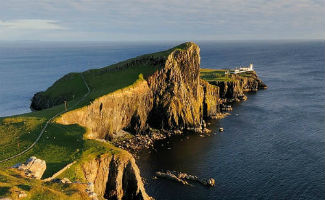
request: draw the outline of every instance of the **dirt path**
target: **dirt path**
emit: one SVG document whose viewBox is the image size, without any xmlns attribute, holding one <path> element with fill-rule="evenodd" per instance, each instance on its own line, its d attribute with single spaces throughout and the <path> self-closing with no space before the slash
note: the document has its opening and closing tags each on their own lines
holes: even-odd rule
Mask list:
<svg viewBox="0 0 325 200">
<path fill-rule="evenodd" d="M 17 157 L 22 155 L 27 152 L 34 147 L 41 137 L 45 131 L 47 127 L 51 122 L 52 120 L 61 114 L 62 114 L 67 111 L 64 110 L 64 111 L 59 112 L 52 117 L 46 122 L 44 127 L 43 127 L 35 141 L 27 148 L 19 153 L 2 160 L 0 160 L 0 163 L 2 163 Z M 90 91 L 90 89 L 87 83 L 84 78 L 83 74 L 81 73 L 80 75 L 88 91 L 85 95 L 81 98 L 73 105 L 70 107 L 75 107 L 77 105 L 89 95 Z M 69 112 L 69 109 L 68 110 Z"/>
</svg>

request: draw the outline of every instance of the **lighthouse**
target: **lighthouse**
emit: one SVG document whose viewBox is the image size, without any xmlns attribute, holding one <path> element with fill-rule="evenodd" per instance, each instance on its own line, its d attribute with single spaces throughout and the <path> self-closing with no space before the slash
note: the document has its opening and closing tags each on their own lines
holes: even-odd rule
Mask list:
<svg viewBox="0 0 325 200">
<path fill-rule="evenodd" d="M 253 68 L 253 64 L 250 64 L 249 66 L 249 70 L 251 71 L 255 70 Z"/>
</svg>

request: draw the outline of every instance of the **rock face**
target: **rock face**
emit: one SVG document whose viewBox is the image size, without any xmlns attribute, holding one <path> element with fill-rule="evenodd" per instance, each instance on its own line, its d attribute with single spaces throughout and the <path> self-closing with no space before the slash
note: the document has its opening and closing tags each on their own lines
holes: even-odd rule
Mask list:
<svg viewBox="0 0 325 200">
<path fill-rule="evenodd" d="M 87 128 L 86 137 L 90 139 L 110 139 L 119 131 L 124 128 L 128 128 L 135 130 L 143 130 L 145 127 L 148 114 L 152 106 L 152 94 L 146 80 L 142 80 L 127 88 L 119 90 L 101 97 L 93 101 L 93 103 L 89 105 L 63 114 L 57 121 L 58 122 L 64 124 L 70 124 L 77 123 Z"/>
<path fill-rule="evenodd" d="M 163 63 L 159 60 L 156 65 L 161 65 L 157 71 L 145 80 L 141 80 L 129 87 L 103 96 L 95 100 L 88 106 L 68 112 L 57 118 L 57 123 L 68 124 L 72 124 L 77 123 L 87 128 L 87 138 L 110 139 L 120 130 L 125 129 L 133 133 L 140 133 L 145 131 L 150 127 L 158 128 L 168 130 L 201 130 L 201 126 L 203 119 L 203 102 L 205 97 L 203 88 L 200 83 L 199 73 L 200 65 L 199 47 L 193 43 L 187 43 L 185 49 L 176 49 L 170 53 Z M 218 111 L 214 107 L 211 99 L 213 94 L 217 92 L 216 86 L 209 86 L 207 90 L 213 89 L 207 96 L 208 101 L 212 103 L 206 115 L 214 114 Z M 143 58 L 147 60 L 153 58 Z"/>
<path fill-rule="evenodd" d="M 213 81 L 209 83 L 216 86 L 220 87 L 220 92 L 219 96 L 227 102 L 230 102 L 246 100 L 246 96 L 245 96 L 244 92 L 255 92 L 259 90 L 260 89 L 266 89 L 267 87 L 257 76 L 257 75 L 254 70 L 253 72 L 249 72 L 249 77 L 245 77 L 238 75 L 233 74 L 232 77 L 233 81 L 228 82 L 222 81 Z"/>
<path fill-rule="evenodd" d="M 168 171 L 164 172 L 157 171 L 156 174 L 157 177 L 169 179 L 183 184 L 184 185 L 189 185 L 191 184 L 187 181 L 194 182 L 196 182 L 201 184 L 205 186 L 211 187 L 215 186 L 215 181 L 213 178 L 205 179 L 200 178 L 196 176 L 191 175 L 186 173 L 180 172 L 166 170 Z"/>
<path fill-rule="evenodd" d="M 194 43 L 186 43 L 184 49 L 175 49 L 166 57 L 164 62 L 160 57 L 155 63 L 152 57 L 143 57 L 141 62 L 149 62 L 158 65 L 158 70 L 144 80 L 139 80 L 130 87 L 116 91 L 95 99 L 90 105 L 74 110 L 67 112 L 55 120 L 59 123 L 66 124 L 79 124 L 87 128 L 87 138 L 96 139 L 107 139 L 114 138 L 122 129 L 132 133 L 141 133 L 148 132 L 148 128 L 167 130 L 174 133 L 178 133 L 187 130 L 198 132 L 204 131 L 204 119 L 211 118 L 218 118 L 223 108 L 223 104 L 235 101 L 246 100 L 244 92 L 251 91 L 255 91 L 266 86 L 257 76 L 254 72 L 248 77 L 236 75 L 232 75 L 234 81 L 226 82 L 207 82 L 200 79 L 200 48 Z"/>
<path fill-rule="evenodd" d="M 144 187 L 140 174 L 139 170 L 136 164 L 134 158 L 130 154 L 126 153 L 125 155 L 121 156 L 112 156 L 109 154 L 103 154 L 99 157 L 84 163 L 82 167 L 84 175 L 89 185 L 93 185 L 93 192 L 99 196 L 103 196 L 108 199 L 127 200 L 147 200 L 151 199 L 147 194 Z"/>
<path fill-rule="evenodd" d="M 30 157 L 25 163 L 21 164 L 18 164 L 14 166 L 12 167 L 17 169 L 24 172 L 25 176 L 30 178 L 41 179 L 42 176 L 46 169 L 46 163 L 44 160 L 38 159 L 37 158 L 33 156 L 34 157 Z"/>
<path fill-rule="evenodd" d="M 214 85 L 210 84 L 206 81 L 202 80 L 200 80 L 200 83 L 203 88 L 204 93 L 203 106 L 203 114 L 204 118 L 216 118 L 217 115 L 220 114 L 221 110 L 222 99 L 220 97 L 220 88 Z"/>
<path fill-rule="evenodd" d="M 188 47 L 184 50 L 175 50 L 167 58 L 164 68 L 148 78 L 148 84 L 154 95 L 153 107 L 150 112 L 148 122 L 150 126 L 157 128 L 161 128 L 169 130 L 193 128 L 200 128 L 203 118 L 203 109 L 202 105 L 204 94 L 203 89 L 200 85 L 199 70 L 200 72 L 200 49 L 195 43 L 189 43 Z"/>
</svg>

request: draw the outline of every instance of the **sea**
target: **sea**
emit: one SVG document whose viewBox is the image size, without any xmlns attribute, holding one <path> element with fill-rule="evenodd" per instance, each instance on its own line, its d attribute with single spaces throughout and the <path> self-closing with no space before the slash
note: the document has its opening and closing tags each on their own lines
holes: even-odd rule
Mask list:
<svg viewBox="0 0 325 200">
<path fill-rule="evenodd" d="M 248 199 L 290 199 L 325 200 L 325 154 L 324 115 L 325 107 L 324 60 L 325 42 L 320 40 L 305 41 L 287 40 L 277 41 L 197 41 L 201 49 L 201 68 L 233 68 L 253 63 L 257 73 L 269 88 L 253 93 L 247 93 L 248 101 L 234 104 L 229 116 L 223 119 L 210 121 L 211 136 L 188 135 L 176 136 L 156 144 L 155 149 L 143 152 L 137 160 L 148 194 L 158 200 L 210 200 L 223 199 L 227 200 Z M 31 41 L 5 42 L 1 41 L 0 46 L 0 117 L 30 112 L 30 100 L 35 92 L 44 90 L 60 77 L 69 72 L 80 72 L 88 69 L 103 67 L 135 56 L 171 48 L 181 42 L 47 42 Z M 203 178 L 214 178 L 216 182 L 215 187 L 207 187 L 197 184 L 186 185 L 162 179 L 153 179 L 155 171 L 172 170 L 183 172 Z M 220 127 L 224 128 L 224 132 L 217 131 Z"/>
</svg>

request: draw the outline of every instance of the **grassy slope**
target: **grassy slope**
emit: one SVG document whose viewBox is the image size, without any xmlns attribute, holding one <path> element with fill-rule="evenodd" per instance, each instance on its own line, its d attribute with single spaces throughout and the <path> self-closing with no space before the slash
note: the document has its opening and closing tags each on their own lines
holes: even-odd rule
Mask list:
<svg viewBox="0 0 325 200">
<path fill-rule="evenodd" d="M 70 185 L 69 183 L 64 185 L 55 183 L 43 183 L 39 180 L 35 180 L 27 179 L 20 177 L 16 171 L 12 170 L 0 170 L 0 197 L 10 196 L 14 199 L 18 199 L 18 193 L 15 191 L 23 191 L 27 194 L 27 198 L 23 198 L 26 200 L 45 200 L 43 199 L 50 200 L 60 200 L 69 199 L 73 200 L 82 199 L 86 198 L 86 194 L 77 191 L 84 191 L 86 186 L 79 184 L 81 185 L 74 184 Z"/>
<path fill-rule="evenodd" d="M 4 172 L 0 176 L 0 197 L 4 195 L 9 191 L 8 187 L 14 187 L 27 181 L 19 179 L 16 180 L 14 176 L 10 176 L 7 168 L 19 162 L 24 162 L 29 156 L 35 156 L 46 161 L 47 167 L 43 178 L 49 177 L 66 165 L 76 160 L 77 164 L 74 165 L 61 176 L 76 180 L 83 177 L 79 174 L 80 163 L 90 158 L 104 153 L 121 154 L 121 150 L 108 143 L 91 140 L 84 140 L 82 135 L 86 132 L 82 127 L 75 125 L 71 125 L 67 126 L 54 123 L 50 123 L 46 130 L 36 145 L 28 152 L 20 156 L 6 162 L 0 164 L 0 171 Z M 91 90 L 90 95 L 77 105 L 72 107 L 87 91 L 79 73 L 71 73 L 58 80 L 47 90 L 43 94 L 55 97 L 67 95 L 74 96 L 68 103 L 68 109 L 74 109 L 88 104 L 93 100 L 103 95 L 131 85 L 139 79 L 145 78 L 157 70 L 159 66 L 152 66 L 145 63 L 139 64 L 135 64 L 130 67 L 124 67 L 129 63 L 137 59 L 141 59 L 147 57 L 156 58 L 154 57 L 166 58 L 174 49 L 184 49 L 188 44 L 183 44 L 172 49 L 166 51 L 145 55 L 99 69 L 90 70 L 82 72 Z M 39 134 L 46 121 L 55 115 L 55 114 L 64 110 L 64 105 L 61 104 L 48 109 L 43 110 L 10 117 L 0 118 L 0 149 L 0 160 L 16 154 L 25 149 L 33 143 Z M 61 198 L 65 199 L 64 194 L 58 194 L 54 193 L 40 185 L 36 181 L 33 185 L 33 194 L 37 195 L 48 194 L 47 199 L 59 199 Z"/>
<path fill-rule="evenodd" d="M 247 72 L 241 73 L 234 75 L 226 75 L 225 72 L 230 70 L 222 69 L 205 69 L 201 68 L 200 71 L 200 78 L 209 82 L 216 81 L 224 81 L 228 82 L 231 81 L 235 81 L 235 78 L 233 78 L 237 76 L 244 77 L 251 77 L 252 73 L 253 72 Z"/>
<path fill-rule="evenodd" d="M 231 77 L 229 75 L 225 75 L 225 72 L 228 70 L 220 69 L 200 69 L 200 78 L 209 82 L 210 81 L 232 81 Z"/>
<path fill-rule="evenodd" d="M 97 69 L 93 69 L 83 72 L 82 73 L 91 90 L 90 95 L 79 105 L 81 106 L 89 104 L 94 99 L 119 89 L 124 88 L 133 84 L 138 78 L 141 73 L 145 79 L 146 78 L 159 69 L 160 66 L 154 66 L 147 62 L 138 63 L 134 63 L 135 60 L 144 60 L 147 58 L 161 58 L 166 59 L 169 54 L 173 51 L 177 49 L 185 49 L 189 45 L 185 43 L 171 49 L 164 51 L 151 54 L 142 55 L 135 58 L 130 59 L 103 68 Z M 54 98 L 62 96 L 66 96 L 68 100 L 69 99 L 77 98 L 82 96 L 86 92 L 84 87 L 80 87 L 83 83 L 80 77 L 81 77 L 79 73 L 71 73 L 66 75 L 57 81 L 49 88 L 46 91 L 42 92 L 42 95 L 47 96 Z M 130 66 L 126 66 L 131 63 L 133 64 Z"/>
</svg>

